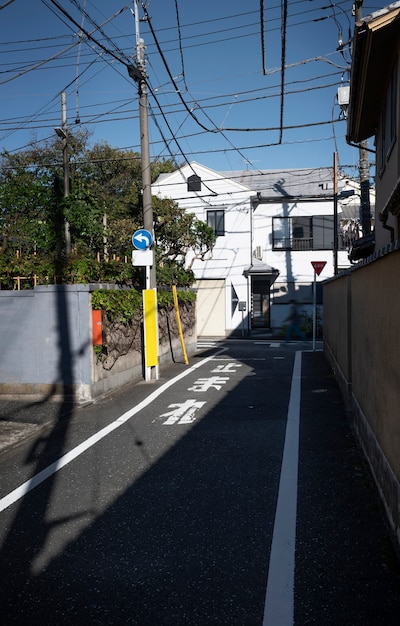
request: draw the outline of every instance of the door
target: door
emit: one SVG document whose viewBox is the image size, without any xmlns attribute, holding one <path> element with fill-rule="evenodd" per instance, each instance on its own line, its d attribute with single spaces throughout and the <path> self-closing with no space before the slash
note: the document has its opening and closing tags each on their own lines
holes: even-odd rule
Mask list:
<svg viewBox="0 0 400 626">
<path fill-rule="evenodd" d="M 226 333 L 226 318 L 225 295 L 225 279 L 218 279 L 214 280 L 197 280 L 195 286 L 197 290 L 197 302 L 196 306 L 197 314 L 197 335 L 211 337 L 225 337 Z"/>
<path fill-rule="evenodd" d="M 270 328 L 270 280 L 263 276 L 251 276 L 252 312 L 252 328 L 265 329 Z"/>
</svg>

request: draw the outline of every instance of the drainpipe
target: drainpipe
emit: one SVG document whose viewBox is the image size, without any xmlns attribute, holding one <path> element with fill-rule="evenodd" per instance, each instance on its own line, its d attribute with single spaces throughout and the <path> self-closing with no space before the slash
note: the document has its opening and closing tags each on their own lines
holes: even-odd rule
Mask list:
<svg viewBox="0 0 400 626">
<path fill-rule="evenodd" d="M 363 236 L 368 236 L 371 232 L 371 219 L 370 196 L 370 171 L 368 153 L 368 141 L 365 139 L 360 142 L 359 147 L 359 164 L 360 186 L 361 199 L 360 218 L 362 228 Z M 356 22 L 361 21 L 362 17 L 362 10 L 363 0 L 355 0 L 353 7 L 353 12 Z"/>
<path fill-rule="evenodd" d="M 336 276 L 338 273 L 338 178 L 337 167 L 338 157 L 337 152 L 334 152 L 333 166 L 334 184 L 334 212 L 333 235 L 333 255 L 334 275 Z"/>
<path fill-rule="evenodd" d="M 387 230 L 390 231 L 390 238 L 391 244 L 394 240 L 394 231 L 395 231 L 394 227 L 388 226 L 387 223 L 388 215 L 385 213 L 380 212 L 382 213 L 379 213 L 379 219 L 382 223 L 382 227 Z"/>
</svg>

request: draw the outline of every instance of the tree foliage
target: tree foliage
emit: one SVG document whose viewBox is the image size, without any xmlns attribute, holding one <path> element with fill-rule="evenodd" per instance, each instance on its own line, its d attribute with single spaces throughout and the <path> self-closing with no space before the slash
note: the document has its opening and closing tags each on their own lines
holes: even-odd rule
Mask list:
<svg viewBox="0 0 400 626">
<path fill-rule="evenodd" d="M 140 286 L 144 280 L 141 268 L 133 268 L 130 261 L 132 246 L 131 239 L 134 231 L 142 227 L 141 164 L 140 154 L 133 151 L 123 151 L 101 143 L 88 148 L 88 134 L 84 132 L 68 135 L 67 145 L 69 164 L 69 194 L 64 193 L 63 146 L 62 140 L 55 138 L 13 154 L 3 151 L 0 157 L 0 279 L 2 288 L 12 288 L 14 276 L 24 276 L 28 281 L 25 285 L 32 286 L 33 276 L 37 276 L 40 282 L 74 282 L 109 281 Z M 192 269 L 186 270 L 184 265 L 187 252 L 192 249 L 196 258 L 204 258 L 204 254 L 214 246 L 214 232 L 192 214 L 187 214 L 173 200 L 153 199 L 158 284 L 190 285 L 193 281 Z M 152 183 L 161 173 L 176 170 L 176 164 L 171 160 L 156 160 L 151 163 Z M 71 254 L 65 258 L 65 220 L 68 224 L 71 238 Z"/>
</svg>

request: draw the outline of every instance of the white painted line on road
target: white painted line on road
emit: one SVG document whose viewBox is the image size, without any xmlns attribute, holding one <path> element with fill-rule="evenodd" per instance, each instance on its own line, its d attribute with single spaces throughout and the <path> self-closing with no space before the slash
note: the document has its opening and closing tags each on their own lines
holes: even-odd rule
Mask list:
<svg viewBox="0 0 400 626">
<path fill-rule="evenodd" d="M 201 360 L 200 362 L 183 371 L 178 375 L 161 386 L 140 403 L 119 417 L 113 422 L 96 433 L 64 455 L 27 481 L 0 499 L 0 513 L 23 497 L 48 478 L 68 464 L 102 439 L 121 426 L 147 406 L 174 384 L 196 370 L 222 352 L 227 348 L 221 348 L 218 352 Z"/>
<path fill-rule="evenodd" d="M 264 612 L 263 626 L 294 626 L 294 585 L 297 495 L 299 439 L 300 402 L 301 394 L 301 352 L 297 351 L 295 357 L 291 387 L 279 488 L 270 559 Z"/>
</svg>

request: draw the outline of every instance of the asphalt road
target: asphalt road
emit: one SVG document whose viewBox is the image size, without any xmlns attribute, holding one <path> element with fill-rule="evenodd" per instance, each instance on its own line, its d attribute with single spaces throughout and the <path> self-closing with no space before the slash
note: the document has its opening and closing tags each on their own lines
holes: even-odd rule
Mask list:
<svg viewBox="0 0 400 626">
<path fill-rule="evenodd" d="M 399 566 L 373 485 L 350 430 L 336 384 L 321 352 L 300 352 L 297 345 L 282 346 L 265 342 L 229 341 L 193 357 L 189 366 L 179 363 L 162 371 L 160 381 L 135 384 L 82 409 L 59 406 L 59 415 L 46 428 L 0 457 L 1 624 L 80 625 L 204 626 L 379 625 L 398 625 L 400 612 L 400 575 Z"/>
</svg>

